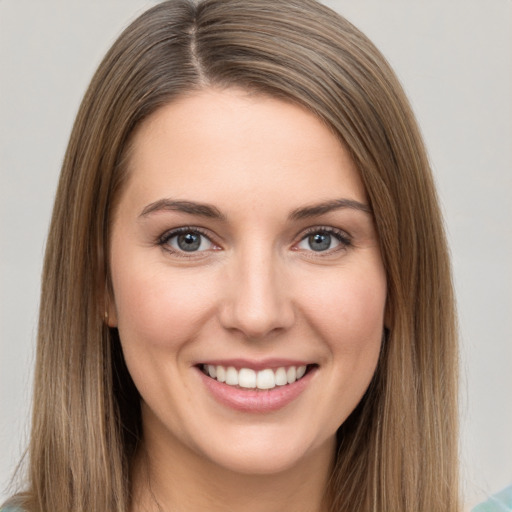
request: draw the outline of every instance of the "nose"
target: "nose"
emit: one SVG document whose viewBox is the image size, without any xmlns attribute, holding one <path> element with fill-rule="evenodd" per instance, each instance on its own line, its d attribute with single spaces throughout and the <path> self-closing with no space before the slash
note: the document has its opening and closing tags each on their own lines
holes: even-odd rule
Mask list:
<svg viewBox="0 0 512 512">
<path fill-rule="evenodd" d="M 228 273 L 228 278 L 223 291 L 224 299 L 221 307 L 220 316 L 221 323 L 225 329 L 241 333 L 248 339 L 257 340 L 289 329 L 295 321 L 293 302 L 287 282 L 285 263 L 269 251 L 257 251 L 253 250 L 234 259 Z"/>
</svg>

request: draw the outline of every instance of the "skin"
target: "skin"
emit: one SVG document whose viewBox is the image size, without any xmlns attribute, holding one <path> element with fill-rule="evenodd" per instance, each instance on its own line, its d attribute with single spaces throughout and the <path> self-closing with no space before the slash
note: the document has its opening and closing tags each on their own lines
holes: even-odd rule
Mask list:
<svg viewBox="0 0 512 512">
<path fill-rule="evenodd" d="M 134 464 L 134 510 L 155 509 L 157 501 L 164 510 L 319 511 L 334 457 L 336 431 L 360 401 L 375 371 L 381 345 L 386 299 L 386 280 L 374 225 L 361 179 L 344 146 L 318 118 L 302 108 L 279 100 L 234 89 L 205 89 L 164 106 L 141 125 L 135 135 L 129 163 L 129 178 L 115 214 L 111 243 L 111 269 L 114 293 L 109 324 L 118 328 L 127 366 L 142 397 L 144 439 Z M 196 365 L 200 362 L 234 358 L 261 361 L 271 357 L 304 361 L 316 365 L 304 390 L 295 400 L 275 412 L 241 412 L 219 403 L 209 392 Z M 183 227 L 202 230 L 200 251 L 182 252 L 171 230 Z M 164 207 L 168 200 L 208 204 L 219 214 L 216 218 L 204 215 L 204 211 L 185 211 Z M 332 236 L 327 250 L 313 251 L 310 242 L 311 231 L 337 230 L 344 241 Z M 348 206 L 293 216 L 293 212 L 321 203 L 331 203 L 341 199 L 352 201 Z"/>
</svg>

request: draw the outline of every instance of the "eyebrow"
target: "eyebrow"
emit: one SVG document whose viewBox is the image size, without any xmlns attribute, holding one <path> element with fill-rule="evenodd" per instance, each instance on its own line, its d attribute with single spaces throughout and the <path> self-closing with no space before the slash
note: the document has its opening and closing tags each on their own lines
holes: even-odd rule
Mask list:
<svg viewBox="0 0 512 512">
<path fill-rule="evenodd" d="M 299 208 L 291 212 L 290 217 L 291 220 L 299 220 L 318 216 L 340 209 L 352 209 L 372 215 L 372 209 L 367 205 L 358 201 L 346 198 L 342 199 L 331 200 L 308 206 Z"/>
<path fill-rule="evenodd" d="M 190 201 L 176 200 L 165 198 L 156 201 L 146 206 L 138 217 L 144 217 L 156 212 L 163 211 L 178 211 L 186 213 L 214 219 L 225 220 L 225 217 L 215 206 L 203 203 L 199 203 Z"/>
<path fill-rule="evenodd" d="M 138 217 L 145 217 L 153 213 L 163 211 L 177 211 L 219 220 L 226 220 L 225 215 L 217 208 L 210 204 L 164 198 L 151 203 L 144 208 Z M 289 220 L 299 220 L 323 215 L 335 210 L 348 208 L 363 212 L 371 215 L 372 212 L 368 205 L 352 199 L 335 199 L 299 208 L 292 211 L 289 216 Z"/>
</svg>

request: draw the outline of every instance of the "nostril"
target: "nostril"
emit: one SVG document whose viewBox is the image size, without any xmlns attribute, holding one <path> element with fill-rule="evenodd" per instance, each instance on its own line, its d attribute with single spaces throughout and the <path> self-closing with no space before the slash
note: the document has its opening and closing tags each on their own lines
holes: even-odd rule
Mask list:
<svg viewBox="0 0 512 512">
<path fill-rule="evenodd" d="M 219 317 L 223 327 L 232 332 L 238 331 L 244 334 L 246 339 L 256 341 L 283 331 L 292 326 L 295 320 L 295 313 L 292 302 L 287 294 L 287 288 L 282 281 L 274 263 L 269 260 L 270 256 L 261 255 L 259 251 L 253 251 L 250 257 L 240 262 L 236 273 L 233 273 L 227 286 L 231 293 L 227 293 L 219 308 Z"/>
</svg>

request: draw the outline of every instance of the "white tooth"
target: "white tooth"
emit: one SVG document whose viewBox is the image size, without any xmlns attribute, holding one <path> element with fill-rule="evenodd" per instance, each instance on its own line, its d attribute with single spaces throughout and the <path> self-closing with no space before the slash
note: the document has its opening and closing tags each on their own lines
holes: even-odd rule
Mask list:
<svg viewBox="0 0 512 512">
<path fill-rule="evenodd" d="M 224 367 L 219 365 L 219 366 L 216 367 L 216 379 L 220 382 L 225 382 L 226 380 L 226 371 Z"/>
<path fill-rule="evenodd" d="M 296 368 L 293 366 L 292 366 L 288 368 L 287 373 L 287 380 L 288 384 L 290 384 L 296 381 Z"/>
<path fill-rule="evenodd" d="M 225 379 L 226 384 L 235 386 L 238 385 L 238 374 L 237 370 L 233 367 L 228 367 L 226 371 L 226 381 Z"/>
<path fill-rule="evenodd" d="M 285 367 L 281 367 L 276 370 L 275 375 L 275 382 L 277 386 L 287 385 L 287 375 Z"/>
<path fill-rule="evenodd" d="M 306 366 L 299 366 L 297 369 L 296 376 L 297 380 L 303 377 L 306 372 Z"/>
<path fill-rule="evenodd" d="M 253 369 L 242 368 L 238 373 L 238 383 L 240 387 L 247 388 L 256 388 L 256 373 Z"/>
<path fill-rule="evenodd" d="M 257 382 L 256 387 L 259 389 L 270 389 L 274 388 L 276 384 L 275 380 L 275 376 L 273 370 L 269 369 L 265 369 L 257 373 Z"/>
<path fill-rule="evenodd" d="M 216 367 L 212 365 L 208 365 L 208 373 L 210 377 L 215 379 L 216 377 Z"/>
</svg>

